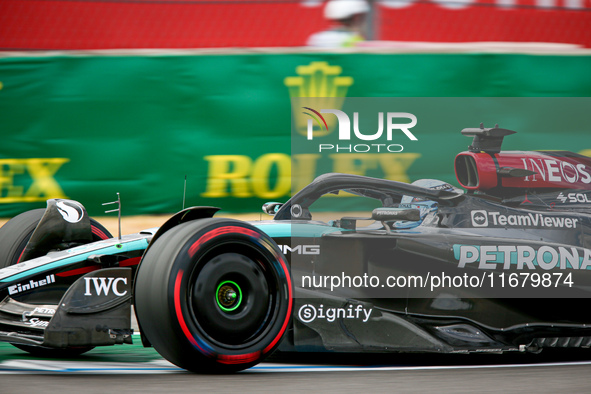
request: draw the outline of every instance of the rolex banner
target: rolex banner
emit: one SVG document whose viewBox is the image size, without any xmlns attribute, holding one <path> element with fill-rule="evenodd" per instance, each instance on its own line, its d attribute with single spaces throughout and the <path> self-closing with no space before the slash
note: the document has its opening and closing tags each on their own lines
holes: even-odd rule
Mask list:
<svg viewBox="0 0 591 394">
<path fill-rule="evenodd" d="M 467 149 L 472 140 L 460 135 L 461 128 L 495 125 L 518 132 L 503 141 L 503 150 L 567 150 L 591 156 L 591 73 L 591 56 L 492 54 L 301 54 L 157 55 L 45 55 L 0 57 L 0 217 L 9 217 L 25 210 L 44 207 L 46 198 L 70 198 L 82 202 L 92 216 L 104 213 L 103 203 L 113 201 L 120 192 L 124 214 L 171 213 L 192 205 L 218 206 L 229 212 L 254 212 L 266 201 L 283 201 L 317 176 L 329 172 L 345 172 L 409 182 L 422 178 L 435 178 L 456 184 L 453 163 L 456 154 Z M 359 106 L 350 98 L 397 98 Z M 543 169 L 550 176 L 561 176 L 551 164 Z M 339 116 L 345 113 L 350 126 L 346 130 Z M 304 148 L 292 144 L 301 137 Z M 347 131 L 358 139 L 347 141 Z M 314 97 L 312 102 L 296 99 Z"/>
</svg>

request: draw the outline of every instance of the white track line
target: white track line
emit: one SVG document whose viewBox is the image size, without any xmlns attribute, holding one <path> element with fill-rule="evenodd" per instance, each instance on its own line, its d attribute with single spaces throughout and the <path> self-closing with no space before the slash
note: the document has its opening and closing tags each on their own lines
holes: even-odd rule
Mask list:
<svg viewBox="0 0 591 394">
<path fill-rule="evenodd" d="M 513 368 L 528 368 L 545 367 L 568 366 L 578 366 L 591 365 L 591 361 L 583 361 L 581 362 L 540 363 L 538 364 L 505 364 L 483 365 L 465 365 L 443 366 L 370 366 L 366 367 L 362 366 L 321 366 L 278 364 L 263 363 L 244 371 L 248 373 L 253 372 L 339 372 L 364 371 L 402 371 L 425 370 L 450 370 L 473 369 Z"/>
<path fill-rule="evenodd" d="M 123 363 L 101 362 L 41 360 L 9 360 L 0 364 L 0 374 L 139 374 L 148 373 L 153 374 L 176 373 L 188 373 L 185 371 L 164 360 L 141 363 Z M 529 368 L 571 366 L 584 366 L 591 365 L 591 361 L 583 361 L 581 362 L 571 362 L 528 364 L 465 365 L 453 366 L 328 366 L 324 365 L 319 366 L 296 364 L 281 364 L 263 363 L 242 372 L 245 373 L 263 373 L 342 372 L 367 371 L 412 371 L 445 370 L 479 369 L 516 368 Z"/>
<path fill-rule="evenodd" d="M 97 362 L 75 361 L 37 360 L 8 360 L 0 364 L 0 374 L 69 374 L 125 374 L 187 372 L 164 360 L 158 360 L 150 362 L 137 363 Z"/>
</svg>

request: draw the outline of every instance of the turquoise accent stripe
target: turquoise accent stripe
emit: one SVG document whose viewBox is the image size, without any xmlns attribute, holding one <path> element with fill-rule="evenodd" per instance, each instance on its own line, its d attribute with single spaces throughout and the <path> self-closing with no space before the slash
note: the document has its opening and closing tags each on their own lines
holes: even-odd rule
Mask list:
<svg viewBox="0 0 591 394">
<path fill-rule="evenodd" d="M 269 222 L 257 224 L 255 221 L 250 223 L 273 238 L 290 237 L 304 237 L 313 238 L 320 237 L 325 234 L 336 232 L 349 231 L 341 228 L 332 227 L 327 225 L 304 223 L 295 223 L 291 222 L 283 223 L 279 221 L 275 222 Z"/>
<path fill-rule="evenodd" d="M 147 238 L 137 240 L 111 246 L 101 249 L 95 249 L 85 253 L 73 255 L 73 256 L 51 262 L 35 268 L 29 269 L 21 273 L 16 274 L 1 280 L 0 282 L 9 282 L 36 275 L 40 273 L 71 264 L 85 260 L 90 256 L 96 254 L 106 254 L 113 255 L 124 252 L 142 250 L 146 248 L 148 244 Z"/>
</svg>

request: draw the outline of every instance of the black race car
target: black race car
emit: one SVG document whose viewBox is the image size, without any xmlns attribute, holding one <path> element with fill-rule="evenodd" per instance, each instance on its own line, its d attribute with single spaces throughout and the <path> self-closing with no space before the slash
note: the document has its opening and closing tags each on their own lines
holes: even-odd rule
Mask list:
<svg viewBox="0 0 591 394">
<path fill-rule="evenodd" d="M 457 180 L 467 192 L 437 180 L 423 180 L 410 184 L 345 174 L 323 174 L 285 203 L 267 203 L 263 208 L 274 220 L 250 222 L 213 217 L 218 208 L 198 206 L 180 211 L 159 228 L 116 237 L 87 215 L 82 204 L 71 200 L 49 200 L 46 209 L 28 211 L 10 220 L 0 230 L 0 339 L 34 354 L 57 356 L 80 354 L 96 346 L 131 343 L 131 312 L 134 305 L 143 343 L 176 365 L 194 372 L 231 372 L 251 367 L 279 348 L 284 351 L 385 352 L 406 351 L 452 353 L 527 351 L 536 352 L 545 347 L 589 347 L 591 343 L 591 318 L 586 312 L 591 262 L 591 158 L 568 152 L 500 152 L 501 142 L 512 130 L 480 127 L 461 131 L 474 138 L 471 147 L 455 158 Z M 359 212 L 335 216 L 324 211 L 346 194 Z"/>
</svg>

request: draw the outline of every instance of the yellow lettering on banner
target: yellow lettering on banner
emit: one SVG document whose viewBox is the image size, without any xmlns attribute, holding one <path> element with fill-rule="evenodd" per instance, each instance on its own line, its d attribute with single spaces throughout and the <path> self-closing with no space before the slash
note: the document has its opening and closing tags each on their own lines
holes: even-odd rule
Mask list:
<svg viewBox="0 0 591 394">
<path fill-rule="evenodd" d="M 395 154 L 388 154 L 380 155 L 379 161 L 381 167 L 385 174 L 384 178 L 401 182 L 411 183 L 407 173 L 410 166 L 422 155 L 418 153 L 397 153 Z"/>
<path fill-rule="evenodd" d="M 292 190 L 294 193 L 302 189 L 310 183 L 312 182 L 316 175 L 317 163 L 318 159 L 322 156 L 319 154 L 298 154 L 292 156 L 293 163 L 295 168 L 292 169 L 294 183 L 292 186 Z"/>
<path fill-rule="evenodd" d="M 42 200 L 49 198 L 66 198 L 65 194 L 53 176 L 62 165 L 70 160 L 69 159 L 59 158 L 55 158 L 51 159 L 27 159 L 27 170 L 33 179 L 33 183 L 26 193 L 24 198 L 42 198 Z"/>
<path fill-rule="evenodd" d="M 14 176 L 17 175 L 23 174 L 26 166 L 22 159 L 2 159 L 0 162 L 0 201 L 5 202 L 15 202 L 19 200 L 11 201 L 7 201 L 5 200 L 19 199 L 23 194 L 23 186 L 14 186 Z"/>
<path fill-rule="evenodd" d="M 0 159 L 0 203 L 34 202 L 43 201 L 49 198 L 67 198 L 61 187 L 55 179 L 54 175 L 64 163 L 70 160 L 66 158 L 33 158 L 31 159 Z M 15 185 L 15 176 L 21 175 L 25 174 L 25 169 L 32 180 L 32 184 L 24 194 L 24 187 Z"/>
<path fill-rule="evenodd" d="M 209 166 L 206 190 L 202 197 L 212 198 L 229 197 L 251 197 L 252 193 L 250 192 L 247 178 L 250 174 L 252 166 L 252 161 L 250 157 L 241 155 L 216 155 L 212 156 L 206 156 L 203 158 L 209 162 Z M 230 189 L 230 193 L 228 193 L 228 185 Z"/>
<path fill-rule="evenodd" d="M 289 195 L 291 184 L 291 161 L 290 156 L 280 153 L 269 153 L 261 156 L 253 162 L 250 157 L 241 155 L 226 155 L 206 156 L 205 160 L 209 161 L 208 177 L 205 191 L 201 196 L 208 198 L 233 197 L 245 197 L 274 198 Z M 272 189 L 270 185 L 271 171 L 276 165 L 277 171 L 277 181 Z"/>
<path fill-rule="evenodd" d="M 292 183 L 292 164 L 290 156 L 282 153 L 271 153 L 260 156 L 254 160 L 247 156 L 239 155 L 226 155 L 204 156 L 209 165 L 205 192 L 200 195 L 206 198 L 239 197 L 237 198 L 255 197 L 267 199 L 276 199 L 289 196 L 292 190 L 296 192 L 311 182 L 317 175 L 317 164 L 322 155 L 317 154 L 301 154 L 293 156 L 294 169 L 293 186 Z M 375 154 L 359 153 L 342 153 L 329 156 L 333 163 L 333 172 L 366 175 L 371 170 L 380 170 L 384 172 L 386 179 L 404 182 L 410 182 L 407 172 L 408 168 L 421 156 L 417 153 Z M 272 176 L 276 177 L 275 183 L 272 182 Z"/>
<path fill-rule="evenodd" d="M 419 153 L 374 154 L 362 153 L 342 153 L 330 155 L 330 157 L 333 161 L 333 172 L 346 173 L 358 175 L 366 175 L 368 170 L 373 170 L 379 168 L 383 170 L 386 179 L 404 182 L 410 182 L 407 172 L 408 168 L 420 157 Z"/>
<path fill-rule="evenodd" d="M 333 166 L 334 172 L 341 173 L 345 173 L 357 175 L 365 175 L 369 169 L 377 169 L 378 163 L 378 157 L 374 154 L 339 153 L 341 154 L 334 154 L 329 156 L 333 161 Z"/>
<path fill-rule="evenodd" d="M 271 199 L 289 195 L 291 187 L 291 160 L 288 155 L 279 153 L 270 153 L 262 156 L 255 161 L 252 173 L 252 187 L 254 194 L 258 197 Z M 269 189 L 269 184 L 271 169 L 275 164 L 277 167 L 277 181 L 273 190 Z"/>
</svg>

